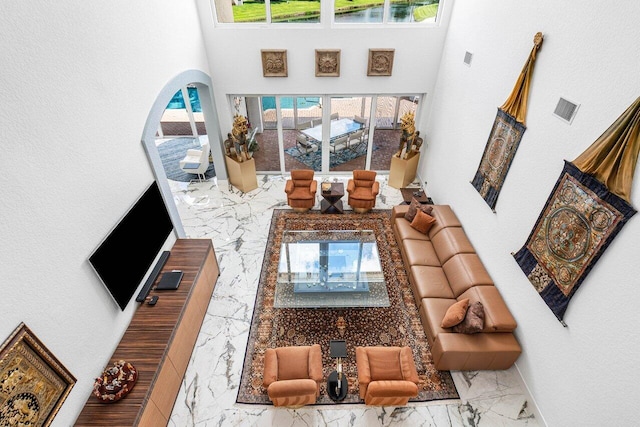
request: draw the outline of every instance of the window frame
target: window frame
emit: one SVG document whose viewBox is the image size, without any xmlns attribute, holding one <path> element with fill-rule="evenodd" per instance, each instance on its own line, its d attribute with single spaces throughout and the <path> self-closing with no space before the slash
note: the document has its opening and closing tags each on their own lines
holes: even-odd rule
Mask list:
<svg viewBox="0 0 640 427">
<path fill-rule="evenodd" d="M 438 10 L 436 15 L 434 21 L 420 22 L 394 22 L 389 20 L 389 16 L 391 8 L 391 0 L 385 0 L 383 5 L 384 9 L 382 22 L 344 23 L 339 23 L 335 22 L 335 0 L 321 0 L 320 9 L 320 20 L 317 22 L 271 22 L 271 0 L 264 0 L 265 10 L 265 22 L 219 22 L 218 17 L 218 12 L 216 6 L 216 1 L 229 1 L 227 0 L 210 0 L 211 8 L 213 17 L 214 27 L 225 28 L 244 28 L 248 29 L 261 28 L 277 29 L 288 28 L 311 28 L 315 27 L 342 28 L 363 28 L 361 29 L 386 27 L 391 28 L 423 28 L 436 27 L 440 26 L 442 14 L 442 9 L 448 0 L 440 0 L 438 3 Z"/>
</svg>

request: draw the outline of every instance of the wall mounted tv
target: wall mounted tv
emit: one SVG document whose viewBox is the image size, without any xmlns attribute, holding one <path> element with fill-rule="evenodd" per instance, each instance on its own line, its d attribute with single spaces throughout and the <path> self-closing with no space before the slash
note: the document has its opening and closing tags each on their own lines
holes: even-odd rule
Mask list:
<svg viewBox="0 0 640 427">
<path fill-rule="evenodd" d="M 173 229 L 173 225 L 158 186 L 155 180 L 96 249 L 89 258 L 90 263 L 120 308 L 125 309 Z"/>
</svg>

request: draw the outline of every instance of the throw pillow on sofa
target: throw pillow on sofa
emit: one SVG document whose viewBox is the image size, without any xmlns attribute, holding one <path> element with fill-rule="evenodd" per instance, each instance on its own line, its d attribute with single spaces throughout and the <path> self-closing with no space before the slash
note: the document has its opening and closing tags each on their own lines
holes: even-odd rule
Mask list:
<svg viewBox="0 0 640 427">
<path fill-rule="evenodd" d="M 452 328 L 453 332 L 468 334 L 474 334 L 482 331 L 484 325 L 484 321 L 485 315 L 483 305 L 479 300 L 471 305 L 468 309 L 465 317 L 463 321 Z"/>
<path fill-rule="evenodd" d="M 457 302 L 450 306 L 446 312 L 441 324 L 441 328 L 449 328 L 454 326 L 460 323 L 464 320 L 469 304 L 469 299 L 467 298 Z"/>
<path fill-rule="evenodd" d="M 432 213 L 433 207 L 432 205 L 424 205 L 422 204 L 414 198 L 412 198 L 408 209 L 405 215 L 405 219 L 410 222 L 412 222 L 418 210 L 420 210 L 429 215 Z"/>
<path fill-rule="evenodd" d="M 418 210 L 415 217 L 410 225 L 415 229 L 425 234 L 426 234 L 435 222 L 435 218 L 427 214 L 420 210 Z"/>
</svg>

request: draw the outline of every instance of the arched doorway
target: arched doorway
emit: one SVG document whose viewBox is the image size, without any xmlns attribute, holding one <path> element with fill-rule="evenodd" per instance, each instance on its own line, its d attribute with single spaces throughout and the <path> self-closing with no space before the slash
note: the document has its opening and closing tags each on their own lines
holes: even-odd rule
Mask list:
<svg viewBox="0 0 640 427">
<path fill-rule="evenodd" d="M 183 88 L 188 86 L 196 88 L 200 102 L 204 123 L 206 127 L 217 178 L 221 180 L 228 180 L 221 143 L 221 134 L 217 118 L 217 112 L 214 102 L 211 78 L 204 72 L 197 70 L 187 70 L 172 78 L 160 91 L 150 111 L 146 121 L 141 139 L 170 215 L 175 226 L 177 237 L 186 237 L 170 188 L 165 170 L 156 145 L 156 137 L 165 109 L 175 94 Z"/>
</svg>

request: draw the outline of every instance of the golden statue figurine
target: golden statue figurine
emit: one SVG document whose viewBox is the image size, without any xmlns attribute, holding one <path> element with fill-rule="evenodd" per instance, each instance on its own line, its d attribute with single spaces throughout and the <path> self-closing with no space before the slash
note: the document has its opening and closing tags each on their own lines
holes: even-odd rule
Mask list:
<svg viewBox="0 0 640 427">
<path fill-rule="evenodd" d="M 395 155 L 397 157 L 406 158 L 412 152 L 412 148 L 416 136 L 415 121 L 415 117 L 413 112 L 406 112 L 400 120 L 400 127 L 402 131 L 401 139 L 398 148 L 398 150 Z"/>
<path fill-rule="evenodd" d="M 237 158 L 238 162 L 242 162 L 249 159 L 247 144 L 247 136 L 249 128 L 249 122 L 245 116 L 235 114 L 234 119 L 231 137 L 234 144 Z"/>
</svg>

